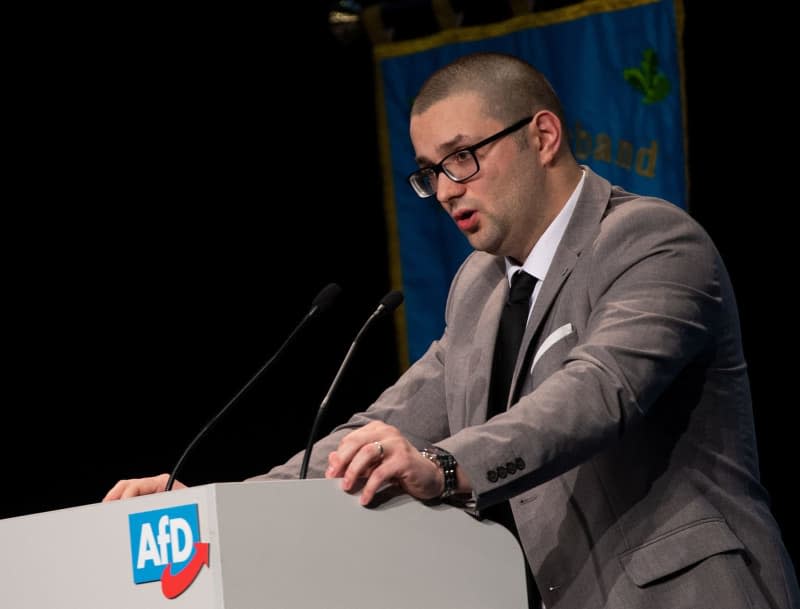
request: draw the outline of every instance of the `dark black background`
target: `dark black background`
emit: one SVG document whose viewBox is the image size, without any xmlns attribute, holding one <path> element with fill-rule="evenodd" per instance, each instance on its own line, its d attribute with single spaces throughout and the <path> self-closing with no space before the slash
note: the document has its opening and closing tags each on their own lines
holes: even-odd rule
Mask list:
<svg viewBox="0 0 800 609">
<path fill-rule="evenodd" d="M 271 4 L 269 13 L 210 13 L 110 15 L 90 28 L 76 24 L 41 47 L 26 46 L 31 67 L 18 94 L 23 101 L 14 121 L 22 134 L 12 165 L 14 190 L 6 203 L 5 325 L 6 369 L 0 460 L 3 483 L 0 518 L 97 502 L 117 479 L 168 472 L 192 437 L 280 346 L 323 285 L 337 281 L 344 291 L 336 306 L 306 329 L 284 355 L 197 447 L 178 477 L 189 484 L 243 479 L 279 463 L 304 446 L 315 411 L 360 325 L 390 287 L 375 120 L 373 67 L 369 42 L 363 35 L 345 45 L 331 35 L 326 22 L 328 2 Z M 782 92 L 766 74 L 781 57 L 770 45 L 748 43 L 754 35 L 780 36 L 765 16 L 701 11 L 698 3 L 687 3 L 685 46 L 691 209 L 715 240 L 728 264 L 737 293 L 751 377 L 763 478 L 794 559 L 800 553 L 791 482 L 795 477 L 793 410 L 797 401 L 789 387 L 788 361 L 777 354 L 792 325 L 782 291 L 789 243 L 780 228 L 791 167 L 782 158 Z M 394 325 L 385 319 L 367 333 L 323 421 L 323 432 L 369 404 L 399 374 Z"/>
</svg>

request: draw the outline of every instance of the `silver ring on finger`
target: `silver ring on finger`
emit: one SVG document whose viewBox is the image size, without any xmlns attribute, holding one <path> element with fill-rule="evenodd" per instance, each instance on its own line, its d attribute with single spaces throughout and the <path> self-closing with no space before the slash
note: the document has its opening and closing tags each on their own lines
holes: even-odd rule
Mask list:
<svg viewBox="0 0 800 609">
<path fill-rule="evenodd" d="M 375 440 L 372 444 L 377 448 L 378 452 L 378 459 L 382 461 L 384 457 L 384 448 L 380 442 Z"/>
</svg>

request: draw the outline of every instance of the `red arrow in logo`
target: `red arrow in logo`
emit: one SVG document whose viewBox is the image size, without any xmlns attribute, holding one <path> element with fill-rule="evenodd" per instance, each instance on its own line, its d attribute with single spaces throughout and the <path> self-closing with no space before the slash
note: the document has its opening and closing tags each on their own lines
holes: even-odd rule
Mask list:
<svg viewBox="0 0 800 609">
<path fill-rule="evenodd" d="M 172 599 L 183 593 L 191 584 L 197 576 L 201 569 L 203 564 L 209 566 L 209 544 L 206 542 L 196 542 L 194 545 L 195 549 L 195 553 L 191 561 L 178 573 L 174 575 L 171 572 L 172 564 L 168 564 L 162 573 L 161 580 L 162 593 L 167 599 Z"/>
</svg>

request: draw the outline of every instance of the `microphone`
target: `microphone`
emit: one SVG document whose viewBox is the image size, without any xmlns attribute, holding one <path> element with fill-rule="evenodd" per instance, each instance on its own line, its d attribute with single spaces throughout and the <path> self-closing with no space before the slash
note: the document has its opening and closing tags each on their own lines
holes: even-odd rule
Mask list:
<svg viewBox="0 0 800 609">
<path fill-rule="evenodd" d="M 329 309 L 342 290 L 337 284 L 331 283 L 324 287 L 315 298 L 310 309 L 294 329 L 278 350 L 247 382 L 211 420 L 204 426 L 187 447 L 175 465 L 169 477 L 165 491 L 171 491 L 178 472 L 187 456 L 200 439 L 204 437 L 208 432 L 225 413 L 247 390 L 283 352 L 287 346 L 310 319 Z"/>
<path fill-rule="evenodd" d="M 299 476 L 300 480 L 306 478 L 312 447 L 322 415 L 334 391 L 338 384 L 344 370 L 348 364 L 362 335 L 373 321 L 395 310 L 403 301 L 403 294 L 399 291 L 393 290 L 384 296 L 377 308 L 362 326 L 351 345 L 318 409 L 306 446 Z"/>
</svg>

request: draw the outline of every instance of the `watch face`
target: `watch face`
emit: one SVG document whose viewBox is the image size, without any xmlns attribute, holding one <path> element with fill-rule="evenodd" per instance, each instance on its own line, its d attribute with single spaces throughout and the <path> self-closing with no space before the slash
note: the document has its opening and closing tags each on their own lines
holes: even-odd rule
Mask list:
<svg viewBox="0 0 800 609">
<path fill-rule="evenodd" d="M 444 486 L 441 494 L 440 499 L 448 498 L 455 493 L 456 483 L 456 476 L 455 472 L 456 466 L 456 461 L 452 454 L 441 448 L 434 446 L 424 448 L 420 451 L 422 456 L 433 462 L 443 471 L 444 477 Z"/>
</svg>

